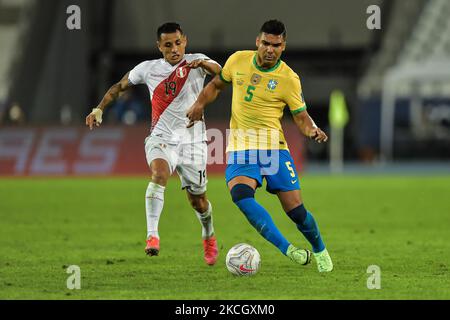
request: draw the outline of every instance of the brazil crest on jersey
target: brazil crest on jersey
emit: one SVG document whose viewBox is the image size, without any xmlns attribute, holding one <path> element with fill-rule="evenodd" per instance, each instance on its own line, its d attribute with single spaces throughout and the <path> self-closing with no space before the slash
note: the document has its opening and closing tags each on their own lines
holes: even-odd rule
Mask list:
<svg viewBox="0 0 450 320">
<path fill-rule="evenodd" d="M 256 59 L 257 51 L 239 51 L 230 56 L 220 74 L 222 80 L 233 85 L 232 108 L 232 114 L 230 124 L 230 135 L 226 152 L 256 149 L 266 150 L 271 149 L 288 149 L 281 125 L 284 107 L 288 106 L 292 114 L 297 114 L 307 109 L 303 96 L 299 77 L 287 64 L 280 60 L 270 69 L 263 69 L 257 65 Z"/>
</svg>

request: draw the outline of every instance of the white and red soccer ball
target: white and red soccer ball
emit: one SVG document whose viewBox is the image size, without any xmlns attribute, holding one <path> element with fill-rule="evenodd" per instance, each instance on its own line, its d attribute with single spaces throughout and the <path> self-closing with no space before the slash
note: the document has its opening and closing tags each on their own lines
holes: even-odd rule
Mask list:
<svg viewBox="0 0 450 320">
<path fill-rule="evenodd" d="M 233 274 L 239 276 L 246 276 L 253 275 L 257 273 L 260 267 L 261 260 L 259 252 L 252 246 L 243 242 L 232 247 L 228 252 L 226 258 L 226 266 L 229 271 Z"/>
</svg>

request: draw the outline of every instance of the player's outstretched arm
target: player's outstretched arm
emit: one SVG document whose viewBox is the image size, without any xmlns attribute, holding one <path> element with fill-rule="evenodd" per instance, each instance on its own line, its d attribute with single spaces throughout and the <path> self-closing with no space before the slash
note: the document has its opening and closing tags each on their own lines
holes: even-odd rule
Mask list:
<svg viewBox="0 0 450 320">
<path fill-rule="evenodd" d="M 119 97 L 126 90 L 133 85 L 128 78 L 130 73 L 127 73 L 120 81 L 112 86 L 106 93 L 101 101 L 97 107 L 93 109 L 91 113 L 86 117 L 86 124 L 92 131 L 94 124 L 99 127 L 102 122 L 103 111 Z"/>
<path fill-rule="evenodd" d="M 306 110 L 305 110 L 293 116 L 295 122 L 300 131 L 307 137 L 313 139 L 318 143 L 325 142 L 329 139 L 327 136 L 315 123 Z"/>
<path fill-rule="evenodd" d="M 218 75 L 222 69 L 218 64 L 210 62 L 206 60 L 202 59 L 197 59 L 187 64 L 187 67 L 194 69 L 199 68 L 199 67 L 203 69 L 210 75 Z"/>
<path fill-rule="evenodd" d="M 203 112 L 206 106 L 216 100 L 219 93 L 225 88 L 226 84 L 224 81 L 223 82 L 218 74 L 208 84 L 202 91 L 199 96 L 197 100 L 188 111 L 186 115 L 190 121 L 187 127 L 189 128 L 193 126 L 196 121 L 202 120 L 203 116 Z"/>
</svg>

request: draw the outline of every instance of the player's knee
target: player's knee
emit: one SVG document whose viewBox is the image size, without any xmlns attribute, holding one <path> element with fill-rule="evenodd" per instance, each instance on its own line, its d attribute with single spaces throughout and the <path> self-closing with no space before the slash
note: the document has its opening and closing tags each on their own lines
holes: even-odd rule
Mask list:
<svg viewBox="0 0 450 320">
<path fill-rule="evenodd" d="M 303 224 L 305 220 L 307 215 L 307 211 L 303 204 L 301 204 L 301 205 L 295 208 L 288 212 L 287 213 L 287 214 L 292 221 L 298 225 L 299 224 Z"/>
<path fill-rule="evenodd" d="M 232 188 L 231 193 L 232 199 L 235 204 L 241 200 L 249 198 L 254 198 L 255 190 L 249 186 L 245 184 L 237 184 Z"/>
<path fill-rule="evenodd" d="M 209 207 L 209 204 L 207 199 L 205 195 L 198 196 L 190 195 L 189 198 L 190 203 L 193 209 L 198 212 L 201 213 L 203 213 L 207 211 Z"/>
<path fill-rule="evenodd" d="M 169 174 L 163 170 L 153 169 L 152 172 L 151 179 L 153 183 L 165 186 L 167 183 L 167 179 L 168 181 Z"/>
</svg>

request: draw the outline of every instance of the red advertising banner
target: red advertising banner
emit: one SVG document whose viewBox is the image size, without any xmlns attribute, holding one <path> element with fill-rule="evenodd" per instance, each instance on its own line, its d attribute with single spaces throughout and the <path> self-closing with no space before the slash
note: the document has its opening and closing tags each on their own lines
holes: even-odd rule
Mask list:
<svg viewBox="0 0 450 320">
<path fill-rule="evenodd" d="M 70 176 L 79 175 L 83 176 L 98 175 L 148 175 L 149 171 L 145 156 L 144 145 L 144 139 L 150 133 L 146 125 L 132 126 L 102 126 L 91 131 L 84 127 L 8 127 L 0 128 L 0 176 Z M 226 165 L 225 161 L 226 133 L 227 123 L 210 123 L 208 125 L 208 173 L 224 173 Z M 303 140 L 294 124 L 288 124 L 284 126 L 287 141 L 298 170 L 301 171 L 303 162 L 302 150 Z"/>
</svg>

